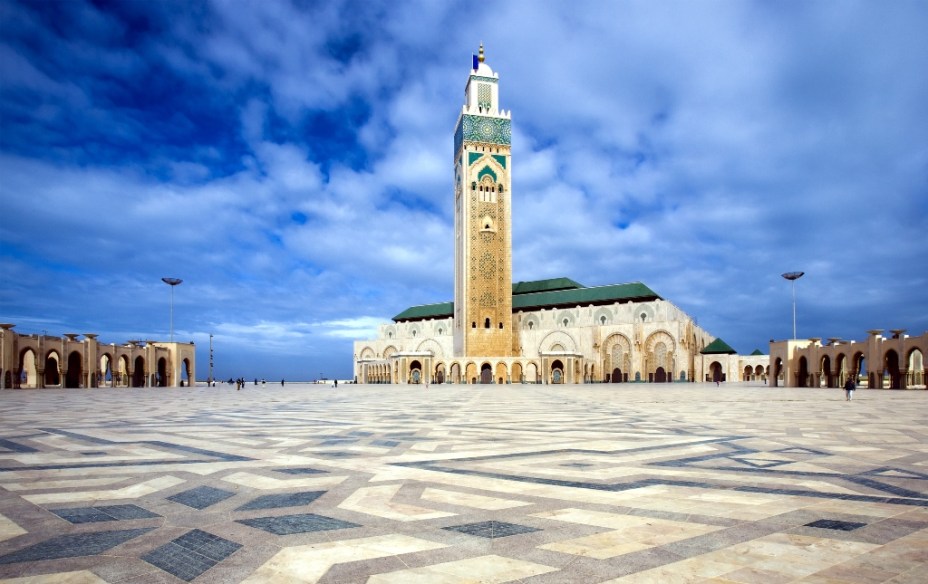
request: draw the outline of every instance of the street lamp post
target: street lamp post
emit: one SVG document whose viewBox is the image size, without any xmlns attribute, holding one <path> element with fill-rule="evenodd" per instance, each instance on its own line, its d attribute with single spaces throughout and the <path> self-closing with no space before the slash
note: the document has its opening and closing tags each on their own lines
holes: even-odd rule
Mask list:
<svg viewBox="0 0 928 584">
<path fill-rule="evenodd" d="M 209 354 L 209 370 L 208 387 L 212 385 L 213 377 L 213 334 L 210 334 L 209 337 L 210 341 Z"/>
<path fill-rule="evenodd" d="M 797 339 L 796 324 L 796 308 L 795 285 L 795 281 L 803 276 L 804 272 L 799 271 L 797 272 L 789 272 L 782 274 L 782 277 L 790 281 L 792 286 L 793 321 L 793 339 Z"/>
<path fill-rule="evenodd" d="M 173 322 L 174 300 L 174 288 L 178 285 L 182 283 L 182 280 L 178 278 L 164 277 L 161 280 L 171 287 L 171 300 L 170 323 L 170 342 L 174 343 L 173 342 Z"/>
</svg>

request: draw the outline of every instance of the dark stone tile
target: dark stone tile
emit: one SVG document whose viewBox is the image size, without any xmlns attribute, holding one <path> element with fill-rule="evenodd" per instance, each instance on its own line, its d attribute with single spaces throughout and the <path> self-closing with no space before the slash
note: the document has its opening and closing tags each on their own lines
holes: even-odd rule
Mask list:
<svg viewBox="0 0 928 584">
<path fill-rule="evenodd" d="M 823 529 L 846 531 L 852 531 L 865 526 L 865 523 L 852 522 L 837 520 L 821 519 L 805 524 L 805 526 Z"/>
<path fill-rule="evenodd" d="M 328 471 L 322 470 L 306 467 L 302 468 L 293 468 L 273 469 L 277 472 L 295 475 L 320 474 L 323 473 L 328 473 Z"/>
<path fill-rule="evenodd" d="M 370 442 L 372 445 L 388 447 L 393 447 L 397 446 L 401 444 L 401 442 L 393 440 L 375 440 Z"/>
<path fill-rule="evenodd" d="M 135 505 L 121 505 L 56 509 L 50 511 L 73 524 L 123 520 L 161 517 Z"/>
<path fill-rule="evenodd" d="M 156 518 L 162 516 L 132 504 L 121 505 L 101 506 L 97 508 L 118 520 L 126 520 L 139 519 Z"/>
<path fill-rule="evenodd" d="M 261 509 L 266 509 L 307 505 L 311 503 L 327 492 L 325 491 L 312 491 L 310 492 L 304 492 L 281 494 L 276 494 L 261 496 L 237 508 L 238 511 Z"/>
<path fill-rule="evenodd" d="M 196 509 L 201 510 L 233 496 L 233 492 L 223 490 L 207 486 L 202 486 L 178 493 L 167 498 L 167 499 Z"/>
<path fill-rule="evenodd" d="M 496 538 L 533 532 L 541 530 L 536 528 L 492 520 L 489 521 L 445 527 L 443 529 L 486 538 Z"/>
<path fill-rule="evenodd" d="M 216 565 L 216 562 L 197 553 L 174 543 L 170 542 L 141 557 L 141 559 L 181 579 L 189 582 L 204 572 Z"/>
<path fill-rule="evenodd" d="M 91 523 L 95 522 L 114 521 L 114 517 L 94 507 L 84 507 L 80 508 L 52 509 L 51 512 L 68 521 L 73 524 Z"/>
<path fill-rule="evenodd" d="M 10 452 L 23 453 L 31 453 L 38 452 L 37 449 L 11 440 L 0 438 L 0 447 Z"/>
<path fill-rule="evenodd" d="M 141 559 L 181 579 L 189 582 L 214 566 L 242 547 L 239 543 L 229 541 L 198 529 L 194 529 L 145 555 Z"/>
<path fill-rule="evenodd" d="M 173 540 L 173 543 L 200 554 L 217 562 L 221 561 L 243 546 L 239 544 L 225 539 L 210 533 L 197 529 L 195 529 Z"/>
<path fill-rule="evenodd" d="M 324 452 L 317 452 L 316 454 L 323 456 L 335 458 L 349 458 L 358 456 L 358 453 L 347 451 L 332 451 L 328 452 L 322 451 Z"/>
<path fill-rule="evenodd" d="M 237 522 L 278 535 L 284 535 L 360 527 L 360 525 L 328 517 L 312 514 L 296 514 L 283 516 L 238 520 Z"/>
<path fill-rule="evenodd" d="M 65 535 L 56 537 L 0 557 L 0 564 L 9 564 L 13 563 L 90 556 L 99 554 L 150 531 L 155 528 L 139 529 Z"/>
</svg>

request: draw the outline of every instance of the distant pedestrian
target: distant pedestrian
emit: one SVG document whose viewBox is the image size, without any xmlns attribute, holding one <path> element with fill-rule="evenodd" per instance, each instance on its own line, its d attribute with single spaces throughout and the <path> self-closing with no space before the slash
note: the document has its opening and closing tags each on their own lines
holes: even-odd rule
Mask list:
<svg viewBox="0 0 928 584">
<path fill-rule="evenodd" d="M 281 385 L 283 388 L 285 384 L 285 380 L 283 378 L 281 381 Z"/>
<path fill-rule="evenodd" d="M 337 390 L 338 385 L 338 381 L 336 378 L 334 381 L 334 388 L 336 388 Z"/>
<path fill-rule="evenodd" d="M 853 397 L 853 394 L 856 388 L 856 384 L 851 376 L 849 376 L 844 386 L 846 394 L 846 401 L 851 401 Z"/>
</svg>

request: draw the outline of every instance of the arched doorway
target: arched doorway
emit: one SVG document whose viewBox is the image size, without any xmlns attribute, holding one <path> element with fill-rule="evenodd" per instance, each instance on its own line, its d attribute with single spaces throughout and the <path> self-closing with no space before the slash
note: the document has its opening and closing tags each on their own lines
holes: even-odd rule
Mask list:
<svg viewBox="0 0 928 584">
<path fill-rule="evenodd" d="M 564 377 L 564 370 L 562 362 L 559 360 L 554 360 L 551 366 L 551 384 L 561 384 L 565 382 Z"/>
<path fill-rule="evenodd" d="M 139 356 L 135 359 L 134 368 L 132 375 L 132 387 L 145 387 L 145 362 L 143 356 Z"/>
<path fill-rule="evenodd" d="M 531 362 L 526 366 L 525 373 L 525 379 L 530 383 L 539 383 L 538 368 L 535 362 Z"/>
<path fill-rule="evenodd" d="M 457 384 L 461 384 L 461 371 L 460 364 L 456 363 L 452 363 L 450 372 L 451 378 L 451 382 Z"/>
<path fill-rule="evenodd" d="M 890 349 L 884 356 L 883 378 L 889 377 L 889 389 L 901 389 L 902 385 L 901 384 L 900 361 L 898 353 L 894 350 Z M 883 383 L 880 383 L 878 387 L 882 387 Z"/>
<path fill-rule="evenodd" d="M 53 352 L 46 357 L 45 366 L 45 386 L 59 386 L 61 383 L 58 355 Z"/>
<path fill-rule="evenodd" d="M 835 387 L 832 373 L 830 356 L 824 354 L 820 365 L 821 367 L 822 381 L 824 381 L 824 387 L 829 388 Z M 820 380 L 819 387 L 823 386 Z"/>
<path fill-rule="evenodd" d="M 505 363 L 498 363 L 496 367 L 495 376 L 496 383 L 501 384 L 501 385 L 507 383 L 508 377 L 508 371 Z"/>
<path fill-rule="evenodd" d="M 38 380 L 36 368 L 36 355 L 31 348 L 27 348 L 21 355 L 18 379 L 13 380 L 16 387 L 33 388 L 38 386 Z"/>
<path fill-rule="evenodd" d="M 410 383 L 414 384 L 418 384 L 422 383 L 422 366 L 419 360 L 413 360 L 410 364 L 409 379 Z"/>
<path fill-rule="evenodd" d="M 105 353 L 100 358 L 99 369 L 101 377 L 100 382 L 97 384 L 102 387 L 110 386 L 111 388 L 114 384 L 113 381 L 112 360 L 111 356 Z"/>
<path fill-rule="evenodd" d="M 624 381 L 623 374 L 621 369 L 617 367 L 618 368 L 614 368 L 611 374 L 611 383 L 621 383 Z"/>
<path fill-rule="evenodd" d="M 775 362 L 774 372 L 771 385 L 775 387 L 779 386 L 783 381 L 783 362 L 781 358 L 777 358 Z"/>
<path fill-rule="evenodd" d="M 77 351 L 72 351 L 68 357 L 68 369 L 66 374 L 65 385 L 66 388 L 77 388 L 81 386 L 82 368 L 82 361 L 80 353 Z"/>
<path fill-rule="evenodd" d="M 910 351 L 906 360 L 907 364 L 907 387 L 912 387 L 925 385 L 925 375 L 924 356 L 919 348 L 915 348 Z"/>
<path fill-rule="evenodd" d="M 521 364 L 519 363 L 514 363 L 512 366 L 512 383 L 524 383 L 525 381 Z"/>
<path fill-rule="evenodd" d="M 654 373 L 654 383 L 667 383 L 667 376 L 666 372 L 664 368 L 659 366 L 656 369 Z"/>
<path fill-rule="evenodd" d="M 836 356 L 835 365 L 835 371 L 837 374 L 835 381 L 835 387 L 843 387 L 849 375 L 847 368 L 847 359 L 846 354 L 840 353 Z"/>
<path fill-rule="evenodd" d="M 128 355 L 122 354 L 117 359 L 117 370 L 115 374 L 115 386 L 129 387 L 130 383 L 129 368 L 130 364 Z"/>
<path fill-rule="evenodd" d="M 854 380 L 858 387 L 863 387 L 861 377 L 867 380 L 866 387 L 871 388 L 874 386 L 871 382 L 866 365 L 866 360 L 863 353 L 859 352 L 854 355 L 852 368 L 851 369 L 850 374 Z"/>
<path fill-rule="evenodd" d="M 801 356 L 799 360 L 799 369 L 797 383 L 797 387 L 803 388 L 807 387 L 808 369 L 808 363 L 805 356 Z"/>
<path fill-rule="evenodd" d="M 184 358 L 182 362 L 181 373 L 181 380 L 185 386 L 190 386 L 191 382 L 190 377 L 190 363 L 189 359 Z"/>
<path fill-rule="evenodd" d="M 480 377 L 480 384 L 493 384 L 493 372 L 492 367 L 489 363 L 485 363 L 481 366 Z"/>
<path fill-rule="evenodd" d="M 163 357 L 158 360 L 157 375 L 157 386 L 162 387 L 168 386 L 168 381 L 167 362 L 166 358 Z"/>
<path fill-rule="evenodd" d="M 722 367 L 720 363 L 714 360 L 710 365 L 710 379 L 712 382 L 719 383 L 724 381 L 724 377 Z"/>
</svg>

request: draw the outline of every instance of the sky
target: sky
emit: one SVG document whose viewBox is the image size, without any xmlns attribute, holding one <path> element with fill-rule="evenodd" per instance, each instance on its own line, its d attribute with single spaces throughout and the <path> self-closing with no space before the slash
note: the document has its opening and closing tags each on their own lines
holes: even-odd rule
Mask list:
<svg viewBox="0 0 928 584">
<path fill-rule="evenodd" d="M 700 326 L 744 354 L 792 336 L 792 289 L 783 272 L 805 271 L 795 285 L 797 336 L 863 340 L 868 329 L 906 328 L 912 336 L 928 330 L 928 1 L 496 1 L 172 1 L 0 0 L 0 319 L 24 334 L 98 333 L 102 342 L 170 338 L 172 293 L 161 277 L 183 278 L 173 295 L 173 338 L 197 343 L 197 377 L 207 377 L 211 334 L 216 376 L 303 380 L 352 377 L 353 340 L 375 338 L 378 326 L 413 305 L 453 300 L 453 135 L 474 53 L 484 43 L 487 63 L 499 74 L 500 106 L 512 112 L 513 281 L 567 277 L 588 286 L 640 281 L 696 319 Z"/>
</svg>

